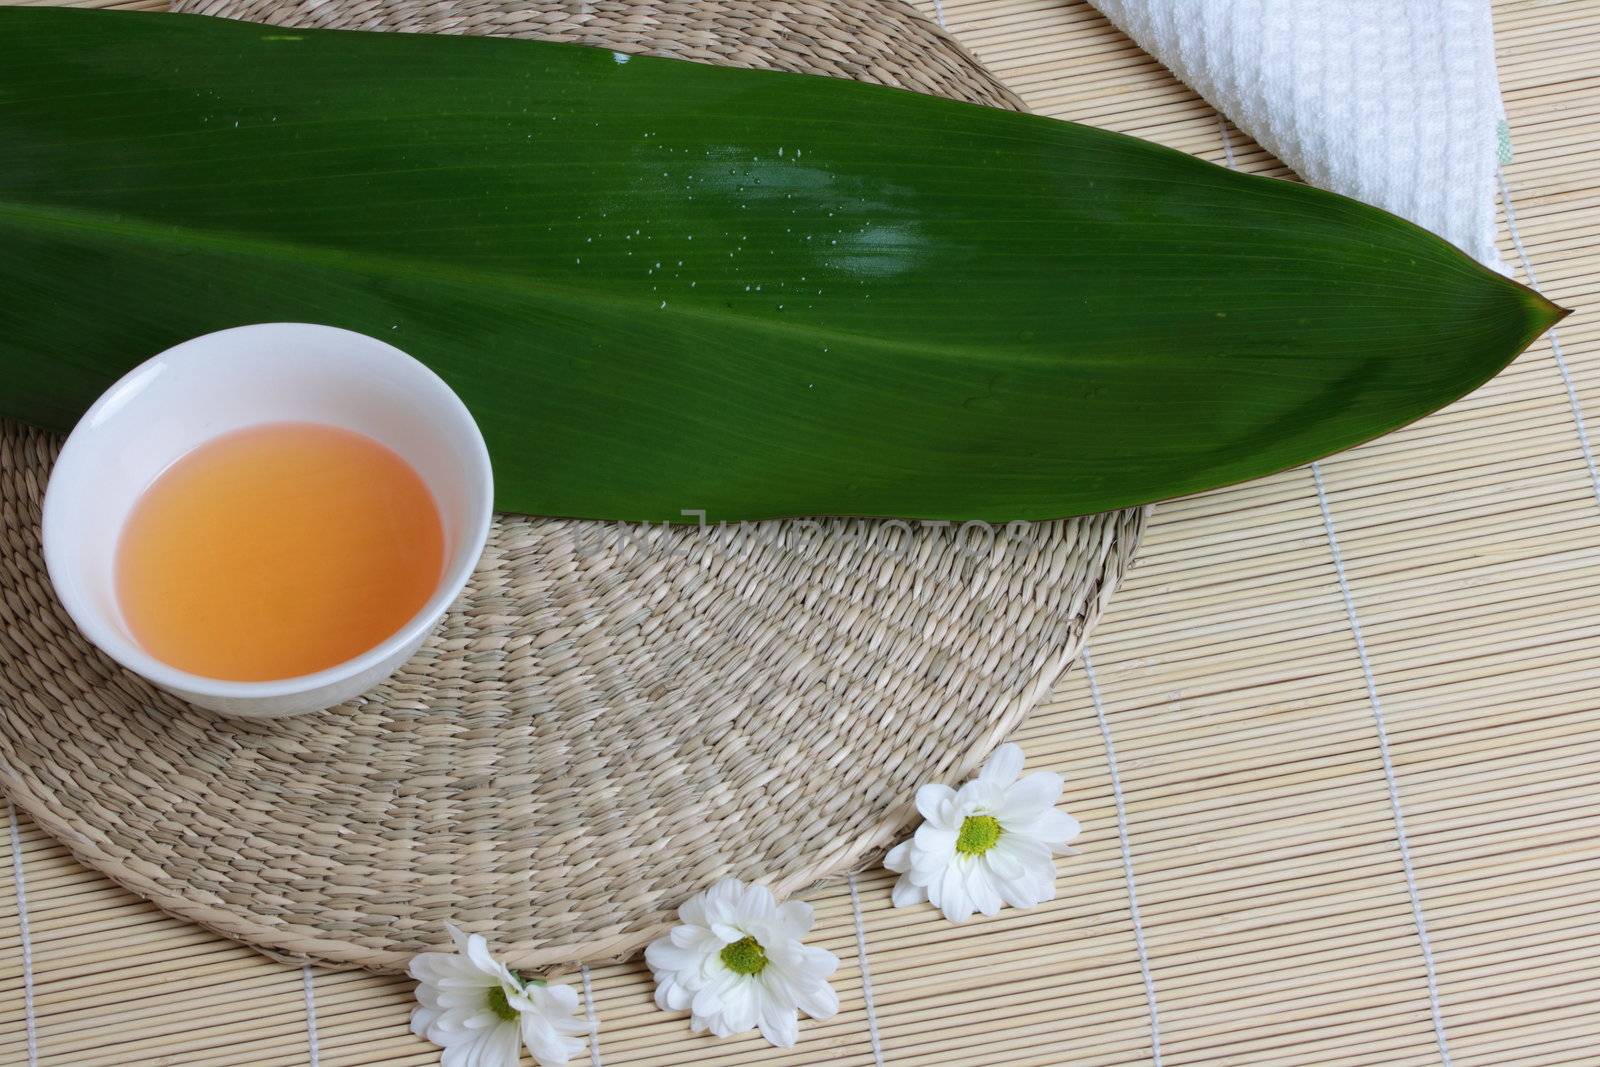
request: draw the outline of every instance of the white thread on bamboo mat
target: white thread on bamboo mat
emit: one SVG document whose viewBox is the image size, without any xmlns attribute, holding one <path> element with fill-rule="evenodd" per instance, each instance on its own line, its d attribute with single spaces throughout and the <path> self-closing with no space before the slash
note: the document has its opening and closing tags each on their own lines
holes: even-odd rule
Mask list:
<svg viewBox="0 0 1600 1067">
<path fill-rule="evenodd" d="M 303 994 L 305 999 L 309 1067 L 319 1067 L 320 1062 L 314 988 L 314 976 L 310 965 L 303 965 L 302 972 Z"/>
<path fill-rule="evenodd" d="M 937 23 L 942 28 L 947 28 L 946 21 L 942 5 L 941 0 L 933 0 L 933 4 Z"/>
<path fill-rule="evenodd" d="M 583 990 L 587 1019 L 590 1026 L 589 1047 L 592 1067 L 604 1067 L 599 1046 L 599 1025 L 594 1003 L 589 969 L 586 964 L 580 964 L 581 985 Z"/>
<path fill-rule="evenodd" d="M 1444 1067 L 1452 1066 L 1438 991 L 1435 965 L 1405 830 L 1403 810 L 1389 749 L 1386 726 L 1381 703 L 1347 577 L 1337 536 L 1318 463 L 1312 462 L 1311 472 L 1337 578 L 1361 666 L 1374 720 L 1381 761 L 1385 775 L 1405 880 L 1425 968 L 1425 977 L 1435 1035 Z M 1226 118 L 1218 113 L 1219 131 L 1228 167 L 1235 170 L 1235 160 Z"/>
<path fill-rule="evenodd" d="M 1403 870 L 1425 968 L 1425 978 L 1436 1039 L 1444 1067 L 1452 1064 L 1438 990 L 1434 959 L 1409 847 L 1398 785 L 1391 758 L 1384 714 L 1345 569 L 1342 555 L 1318 463 L 1312 463 L 1311 471 L 1335 571 L 1363 673 L 1372 713 L 1382 766 L 1385 775 Z"/>
<path fill-rule="evenodd" d="M 1597 502 L 1600 503 L 1600 480 L 1578 394 L 1566 363 L 1556 327 L 1552 327 L 1548 332 L 1551 350 L 1565 389 L 1574 420 L 1581 449 Z M 1500 195 L 1510 235 L 1530 287 L 1537 289 L 1538 283 L 1534 269 L 1521 237 L 1512 198 L 1502 169 L 1497 171 Z"/>
<path fill-rule="evenodd" d="M 1137 889 L 1128 831 L 1126 806 L 1110 726 L 1104 708 L 1089 649 L 1086 645 L 1082 654 L 1083 667 L 1105 747 L 1114 799 L 1120 845 L 1134 937 L 1150 1015 L 1152 1062 L 1157 1067 L 1161 1065 L 1160 1027 L 1156 987 L 1151 968 L 1138 901 Z"/>
<path fill-rule="evenodd" d="M 33 965 L 20 833 L 15 807 L 7 802 L 8 819 L 22 963 L 23 996 L 27 1057 L 28 1067 L 38 1067 L 38 1049 L 34 999 Z"/>
<path fill-rule="evenodd" d="M 868 959 L 867 938 L 855 876 L 852 872 L 847 879 L 854 921 L 858 953 L 858 967 L 862 981 L 862 990 L 870 1045 L 876 1067 L 883 1067 L 884 1061 L 876 1016 Z"/>
</svg>

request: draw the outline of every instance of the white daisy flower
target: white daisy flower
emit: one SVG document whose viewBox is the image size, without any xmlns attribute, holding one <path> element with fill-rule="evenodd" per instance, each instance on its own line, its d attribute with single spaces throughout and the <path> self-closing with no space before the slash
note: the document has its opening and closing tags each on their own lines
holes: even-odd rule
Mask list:
<svg viewBox="0 0 1600 1067">
<path fill-rule="evenodd" d="M 806 946 L 800 941 L 814 922 L 810 905 L 794 901 L 778 905 L 769 889 L 728 877 L 684 903 L 678 911 L 682 924 L 648 946 L 645 958 L 657 982 L 655 1001 L 663 1010 L 692 1011 L 691 1028 L 724 1037 L 757 1028 L 772 1045 L 788 1048 L 798 1036 L 798 1010 L 819 1021 L 837 1013 L 838 999 L 827 980 L 838 966 L 838 959 L 826 950 Z"/>
<path fill-rule="evenodd" d="M 891 895 L 896 908 L 930 901 L 953 922 L 962 923 L 976 911 L 992 917 L 1004 904 L 1025 909 L 1054 898 L 1056 871 L 1053 855 L 1070 852 L 1067 846 L 1081 830 L 1076 819 L 1054 807 L 1062 792 L 1062 776 L 1041 770 L 1018 780 L 1025 759 L 1019 745 L 1007 744 L 995 751 L 976 778 L 957 791 L 938 783 L 919 788 L 915 805 L 926 820 L 910 839 L 890 850 L 884 866 L 901 875 Z"/>
<path fill-rule="evenodd" d="M 415 994 L 420 1006 L 412 1012 L 412 1031 L 443 1047 L 442 1067 L 515 1067 L 520 1058 L 519 1038 L 542 1067 L 558 1067 L 585 1050 L 585 1042 L 576 1036 L 592 1033 L 588 1021 L 574 1017 L 579 1007 L 577 994 L 569 984 L 550 985 L 538 979 L 523 981 L 491 955 L 482 935 L 466 935 L 451 924 L 448 930 L 458 950 L 454 953 L 424 952 L 413 958 L 408 974 L 420 983 Z"/>
</svg>

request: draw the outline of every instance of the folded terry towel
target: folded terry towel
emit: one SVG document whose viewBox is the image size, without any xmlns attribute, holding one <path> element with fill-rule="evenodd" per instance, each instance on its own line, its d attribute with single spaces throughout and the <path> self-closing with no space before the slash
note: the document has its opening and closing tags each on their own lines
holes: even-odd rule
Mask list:
<svg viewBox="0 0 1600 1067">
<path fill-rule="evenodd" d="M 1440 234 L 1486 264 L 1502 268 L 1495 243 L 1495 187 L 1504 138 L 1504 118 L 1496 72 L 1489 0 L 1091 0 L 1106 16 L 1239 127 L 1310 182 L 1389 210 Z"/>
</svg>

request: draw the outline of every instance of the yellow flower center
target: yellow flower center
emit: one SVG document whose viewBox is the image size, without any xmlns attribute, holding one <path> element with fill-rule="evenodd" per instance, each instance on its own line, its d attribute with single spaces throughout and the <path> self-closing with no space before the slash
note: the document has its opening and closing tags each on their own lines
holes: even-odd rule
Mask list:
<svg viewBox="0 0 1600 1067">
<path fill-rule="evenodd" d="M 727 967 L 736 974 L 752 976 L 760 974 L 767 966 L 769 961 L 762 947 L 753 936 L 748 936 L 724 946 L 719 957 Z"/>
<path fill-rule="evenodd" d="M 1002 834 L 1002 829 L 997 819 L 987 815 L 967 816 L 961 825 L 955 847 L 957 852 L 965 855 L 980 856 L 994 847 Z"/>
<path fill-rule="evenodd" d="M 487 997 L 487 1006 L 500 1020 L 508 1022 L 516 1021 L 519 1016 L 518 1011 L 510 1005 L 506 992 L 502 987 L 497 985 L 489 990 Z"/>
</svg>

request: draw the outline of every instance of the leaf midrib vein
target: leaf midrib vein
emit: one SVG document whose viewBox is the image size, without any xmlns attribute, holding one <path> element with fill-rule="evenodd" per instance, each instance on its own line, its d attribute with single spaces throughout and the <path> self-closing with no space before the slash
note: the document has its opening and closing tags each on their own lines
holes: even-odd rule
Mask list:
<svg viewBox="0 0 1600 1067">
<path fill-rule="evenodd" d="M 517 275 L 479 268 L 466 268 L 426 258 L 352 251 L 229 232 L 218 232 L 124 216 L 116 217 L 81 209 L 39 205 L 0 200 L 0 221 L 10 219 L 64 230 L 126 237 L 161 246 L 255 254 L 268 258 L 353 272 L 491 286 L 504 291 L 617 310 L 641 317 L 665 310 L 721 325 L 815 340 L 818 345 L 848 342 L 885 350 L 957 360 L 992 357 L 994 350 L 928 341 L 904 342 L 879 335 L 718 310 L 686 301 L 663 309 L 650 305 L 650 299 L 561 285 L 538 275 Z M 1007 360 L 1043 361 L 1047 358 L 1018 350 L 1006 350 Z"/>
</svg>

